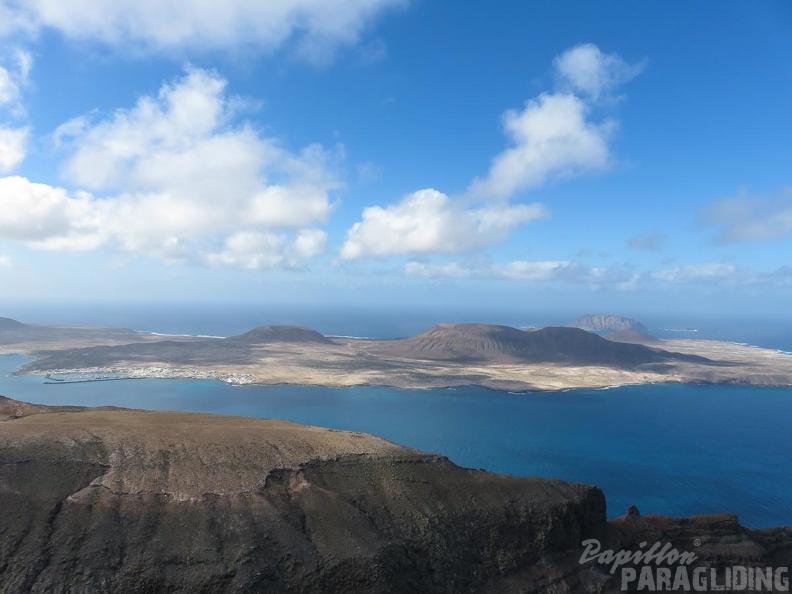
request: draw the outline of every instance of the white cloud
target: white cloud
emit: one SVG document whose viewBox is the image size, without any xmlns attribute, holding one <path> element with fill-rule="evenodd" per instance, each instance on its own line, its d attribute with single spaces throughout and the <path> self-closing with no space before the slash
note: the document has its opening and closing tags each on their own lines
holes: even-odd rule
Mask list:
<svg viewBox="0 0 792 594">
<path fill-rule="evenodd" d="M 10 51 L 0 58 L 0 116 L 7 116 L 0 119 L 0 173 L 7 173 L 19 165 L 25 159 L 29 132 L 29 127 L 17 124 L 11 124 L 9 120 L 18 120 L 25 117 L 25 110 L 21 100 L 21 91 L 28 83 L 29 72 L 32 67 L 32 58 L 29 53 L 21 50 Z"/>
<path fill-rule="evenodd" d="M 473 197 L 507 199 L 519 191 L 540 186 L 551 176 L 570 176 L 593 170 L 606 169 L 610 163 L 608 140 L 616 125 L 612 120 L 597 124 L 587 121 L 588 106 L 583 100 L 573 94 L 542 94 L 536 99 L 528 101 L 522 111 L 509 110 L 503 116 L 504 130 L 514 146 L 494 157 L 488 176 L 474 180 L 468 192 Z"/>
<path fill-rule="evenodd" d="M 11 258 L 7 256 L 4 255 L 0 255 L 0 267 L 11 267 L 12 263 Z"/>
<path fill-rule="evenodd" d="M 504 264 L 493 266 L 493 273 L 498 277 L 509 279 L 537 282 L 578 278 L 587 275 L 590 270 L 586 267 L 573 262 L 565 261 L 515 261 Z"/>
<path fill-rule="evenodd" d="M 782 189 L 775 197 L 756 196 L 743 192 L 733 197 L 725 197 L 715 200 L 704 210 L 702 219 L 705 225 L 722 229 L 715 237 L 715 243 L 741 243 L 784 239 L 792 235 L 792 187 Z"/>
<path fill-rule="evenodd" d="M 319 255 L 325 251 L 326 235 L 323 231 L 316 229 L 305 229 L 300 232 L 292 243 L 285 235 L 270 233 L 241 232 L 228 237 L 220 251 L 206 253 L 204 256 L 205 262 L 214 267 L 229 266 L 250 269 L 269 269 L 277 267 L 291 268 L 299 266 L 301 262 Z"/>
<path fill-rule="evenodd" d="M 371 206 L 364 209 L 361 220 L 350 228 L 340 254 L 346 259 L 376 256 L 437 253 L 451 254 L 467 252 L 492 245 L 504 239 L 520 225 L 548 216 L 549 210 L 540 204 L 510 206 L 509 201 L 519 192 L 538 187 L 553 178 L 574 176 L 587 172 L 607 169 L 611 163 L 609 140 L 617 124 L 612 119 L 596 123 L 589 118 L 592 100 L 601 93 L 636 75 L 641 68 L 629 66 L 616 55 L 603 55 L 593 44 L 574 48 L 558 57 L 555 64 L 565 88 L 553 94 L 544 93 L 526 102 L 523 110 L 508 110 L 502 117 L 503 128 L 511 146 L 493 158 L 489 172 L 484 178 L 474 178 L 462 196 L 451 198 L 434 190 L 418 191 L 389 206 Z M 585 68 L 595 68 L 599 78 L 589 80 L 583 77 Z M 584 97 L 576 95 L 574 91 L 584 91 Z M 568 84 L 573 76 L 576 84 Z"/>
<path fill-rule="evenodd" d="M 784 266 L 772 271 L 765 271 L 741 267 L 728 263 L 708 263 L 704 264 L 688 265 L 666 270 L 649 273 L 648 277 L 654 280 L 674 284 L 710 286 L 715 287 L 755 287 L 792 288 L 792 268 Z"/>
<path fill-rule="evenodd" d="M 728 281 L 734 279 L 738 270 L 734 265 L 721 263 L 710 263 L 698 265 L 689 265 L 651 273 L 652 278 L 666 282 L 693 284 L 719 282 Z"/>
<path fill-rule="evenodd" d="M 0 59 L 0 109 L 9 112 L 13 118 L 22 118 L 25 114 L 25 109 L 21 101 L 22 91 L 29 83 L 29 75 L 33 65 L 33 59 L 29 51 L 18 49 L 5 51 Z"/>
<path fill-rule="evenodd" d="M 10 103 L 18 98 L 19 89 L 12 79 L 11 75 L 6 68 L 0 66 L 0 106 Z"/>
<path fill-rule="evenodd" d="M 783 266 L 773 271 L 764 271 L 741 267 L 728 263 L 712 263 L 687 265 L 665 270 L 637 272 L 629 265 L 615 265 L 607 267 L 594 267 L 572 261 L 527 261 L 493 262 L 483 258 L 462 262 L 431 263 L 422 261 L 411 261 L 404 264 L 403 273 L 408 277 L 433 279 L 438 278 L 447 279 L 509 280 L 541 284 L 570 284 L 587 286 L 592 289 L 610 288 L 619 291 L 634 291 L 671 285 L 723 288 L 751 287 L 758 288 L 792 288 L 792 267 Z"/>
<path fill-rule="evenodd" d="M 404 272 L 407 276 L 427 278 L 469 278 L 524 281 L 534 283 L 556 283 L 587 284 L 594 287 L 605 285 L 613 285 L 620 289 L 631 289 L 630 283 L 635 281 L 634 274 L 618 267 L 606 268 L 590 267 L 573 261 L 514 261 L 502 263 L 486 261 L 467 263 L 454 262 L 443 264 L 435 264 L 412 261 L 405 265 Z"/>
<path fill-rule="evenodd" d="M 589 43 L 578 45 L 566 51 L 554 60 L 554 66 L 563 86 L 568 87 L 573 91 L 587 95 L 596 101 L 603 96 L 608 96 L 620 85 L 627 82 L 639 74 L 644 69 L 644 63 L 628 64 L 617 54 L 605 54 L 595 45 Z"/>
<path fill-rule="evenodd" d="M 29 128 L 13 128 L 0 125 L 0 173 L 5 173 L 11 171 L 23 161 L 26 155 L 26 148 L 29 132 Z"/>
<path fill-rule="evenodd" d="M 0 178 L 0 237 L 29 241 L 37 241 L 60 235 L 65 231 L 78 227 L 82 217 L 90 208 L 88 195 L 70 196 L 65 190 L 42 184 L 35 184 L 21 177 L 10 177 Z"/>
<path fill-rule="evenodd" d="M 284 237 L 269 233 L 241 232 L 227 238 L 222 250 L 218 253 L 210 253 L 206 255 L 208 263 L 213 266 L 230 266 L 250 269 L 269 268 L 277 267 L 283 260 L 283 253 L 285 245 Z"/>
<path fill-rule="evenodd" d="M 106 119 L 93 123 L 89 117 L 74 119 L 55 131 L 56 142 L 71 152 L 63 167 L 64 176 L 78 186 L 92 191 L 71 193 L 21 178 L 0 178 L 0 236 L 15 238 L 44 249 L 92 249 L 108 245 L 133 253 L 179 262 L 188 261 L 256 268 L 285 263 L 293 267 L 298 260 L 317 256 L 324 247 L 324 234 L 313 226 L 326 220 L 332 207 L 328 193 L 339 186 L 332 171 L 338 155 L 313 144 L 297 153 L 287 151 L 277 139 L 263 137 L 248 124 L 233 126 L 235 99 L 225 96 L 225 81 L 213 72 L 191 69 L 182 79 L 162 87 L 157 97 L 142 97 L 133 109 L 119 110 Z"/>
<path fill-rule="evenodd" d="M 321 255 L 326 250 L 327 235 L 324 231 L 317 229 L 305 229 L 299 232 L 292 246 L 292 252 L 298 260 L 306 260 Z"/>
<path fill-rule="evenodd" d="M 495 243 L 501 240 L 514 228 L 522 224 L 548 216 L 547 210 L 539 204 L 509 206 L 505 204 L 491 205 L 476 209 L 466 209 L 442 193 L 432 189 L 424 189 L 409 195 L 396 204 L 385 207 L 374 206 L 364 209 L 361 221 L 353 225 L 341 250 L 342 257 L 349 259 L 371 256 L 418 253 L 463 253 Z"/>
<path fill-rule="evenodd" d="M 251 0 L 170 0 L 166 2 L 131 0 L 82 0 L 76 3 L 59 0 L 8 0 L 0 3 L 0 33 L 31 32 L 50 27 L 71 39 L 97 41 L 114 46 L 130 47 L 151 51 L 207 50 L 233 48 L 257 48 L 261 51 L 272 51 L 287 44 L 295 44 L 297 53 L 315 61 L 325 61 L 335 48 L 356 43 L 369 23 L 387 9 L 406 5 L 406 0 L 284 0 L 273 1 Z"/>
</svg>

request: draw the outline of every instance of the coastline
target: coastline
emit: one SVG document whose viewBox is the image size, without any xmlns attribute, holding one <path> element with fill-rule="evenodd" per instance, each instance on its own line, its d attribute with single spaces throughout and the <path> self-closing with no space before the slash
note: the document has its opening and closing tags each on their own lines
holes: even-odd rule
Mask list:
<svg viewBox="0 0 792 594">
<path fill-rule="evenodd" d="M 52 382 L 44 382 L 53 385 L 60 385 L 91 382 L 142 379 L 178 379 L 215 380 L 232 385 L 248 385 L 253 384 L 250 375 L 246 374 L 221 373 L 211 370 L 186 369 L 159 367 L 152 366 L 143 368 L 121 367 L 95 367 L 68 369 L 36 370 L 25 372 L 14 371 L 14 375 L 28 375 L 43 376 Z M 73 378 L 56 378 L 51 376 L 77 376 Z"/>
</svg>

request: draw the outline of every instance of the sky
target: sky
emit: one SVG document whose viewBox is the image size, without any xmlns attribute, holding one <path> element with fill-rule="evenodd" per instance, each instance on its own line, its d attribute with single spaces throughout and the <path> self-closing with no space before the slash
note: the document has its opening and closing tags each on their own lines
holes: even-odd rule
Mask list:
<svg viewBox="0 0 792 594">
<path fill-rule="evenodd" d="M 789 317 L 792 277 L 792 6 L 786 1 L 617 2 L 444 2 L 425 0 L 226 0 L 131 1 L 0 0 L 0 304 L 161 302 L 430 305 L 544 308 L 560 306 L 586 311 L 757 312 Z"/>
</svg>

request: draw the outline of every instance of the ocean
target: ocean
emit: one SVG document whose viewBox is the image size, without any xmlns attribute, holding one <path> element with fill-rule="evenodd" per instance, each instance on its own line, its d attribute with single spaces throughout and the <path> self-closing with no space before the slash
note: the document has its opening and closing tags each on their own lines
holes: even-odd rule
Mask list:
<svg viewBox="0 0 792 594">
<path fill-rule="evenodd" d="M 41 404 L 106 405 L 165 410 L 177 410 L 282 419 L 313 425 L 367 432 L 404 445 L 445 455 L 458 465 L 517 475 L 553 477 L 600 486 L 608 498 L 608 517 L 622 516 L 633 503 L 645 514 L 658 513 L 680 516 L 698 513 L 729 512 L 737 514 L 744 525 L 758 527 L 792 524 L 792 442 L 788 439 L 792 407 L 792 389 L 663 384 L 552 393 L 511 394 L 474 387 L 434 390 L 402 390 L 378 387 L 332 388 L 295 386 L 231 386 L 210 380 L 129 380 L 53 385 L 36 376 L 8 376 L 28 358 L 17 355 L 0 356 L 0 395 Z"/>
</svg>

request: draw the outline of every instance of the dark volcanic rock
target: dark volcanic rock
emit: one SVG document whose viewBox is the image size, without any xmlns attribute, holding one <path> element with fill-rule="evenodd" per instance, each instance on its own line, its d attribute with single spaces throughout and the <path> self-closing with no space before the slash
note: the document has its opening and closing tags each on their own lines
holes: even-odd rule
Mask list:
<svg viewBox="0 0 792 594">
<path fill-rule="evenodd" d="M 533 565 L 563 553 L 605 524 L 605 502 L 597 488 L 554 480 L 512 477 L 459 468 L 443 457 L 418 452 L 366 435 L 309 427 L 278 421 L 163 412 L 29 409 L 12 401 L 0 401 L 0 410 L 27 415 L 0 424 L 0 592 L 252 592 L 269 591 L 332 592 L 469 591 L 495 585 Z"/>
<path fill-rule="evenodd" d="M 288 343 L 308 343 L 333 344 L 332 341 L 320 333 L 312 329 L 298 326 L 282 325 L 262 325 L 242 334 L 227 338 L 226 341 L 241 342 L 252 344 L 262 344 L 283 342 Z"/>
<path fill-rule="evenodd" d="M 648 539 L 667 539 L 689 548 L 692 537 L 706 539 L 702 549 L 713 564 L 789 564 L 791 536 L 790 529 L 743 530 L 732 516 L 704 516 L 687 519 L 633 516 L 608 524 L 605 519 L 605 501 L 599 488 L 555 480 L 512 477 L 459 468 L 441 456 L 422 453 L 367 435 L 316 428 L 279 421 L 181 413 L 41 407 L 0 398 L 0 430 L 0 592 L 106 593 L 355 592 L 615 592 L 619 582 L 600 565 L 579 563 L 584 538 L 599 538 L 605 548 L 629 547 Z"/>
</svg>

